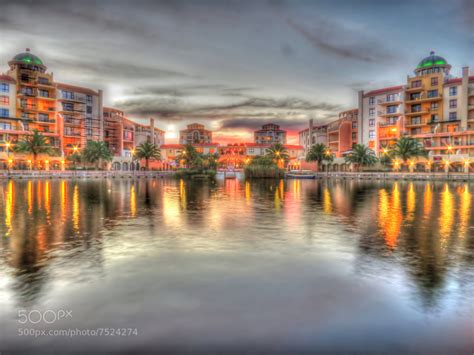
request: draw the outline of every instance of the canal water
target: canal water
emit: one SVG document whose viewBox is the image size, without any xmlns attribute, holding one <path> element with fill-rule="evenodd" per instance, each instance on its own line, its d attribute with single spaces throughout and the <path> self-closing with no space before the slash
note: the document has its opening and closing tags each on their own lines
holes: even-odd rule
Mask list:
<svg viewBox="0 0 474 355">
<path fill-rule="evenodd" d="M 246 181 L 188 182 L 169 179 L 110 180 L 72 181 L 0 181 L 0 352 L 75 352 L 254 353 L 353 352 L 472 353 L 474 349 L 474 185 L 435 183 L 288 180 L 284 181 Z"/>
</svg>

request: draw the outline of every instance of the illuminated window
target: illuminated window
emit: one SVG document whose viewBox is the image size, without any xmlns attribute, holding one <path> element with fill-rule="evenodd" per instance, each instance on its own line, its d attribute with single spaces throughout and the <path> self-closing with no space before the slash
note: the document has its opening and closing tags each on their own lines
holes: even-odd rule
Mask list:
<svg viewBox="0 0 474 355">
<path fill-rule="evenodd" d="M 9 104 L 9 97 L 7 96 L 0 96 L 0 104 L 7 105 Z"/>
</svg>

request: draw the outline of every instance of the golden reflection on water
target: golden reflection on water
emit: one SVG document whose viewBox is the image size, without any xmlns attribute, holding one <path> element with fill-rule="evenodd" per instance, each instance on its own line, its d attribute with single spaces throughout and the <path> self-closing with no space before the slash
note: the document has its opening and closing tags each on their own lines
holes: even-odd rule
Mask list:
<svg viewBox="0 0 474 355">
<path fill-rule="evenodd" d="M 79 230 L 80 211 L 79 210 L 79 191 L 77 183 L 74 187 L 73 197 L 72 206 L 72 215 L 73 227 L 76 232 L 80 231 Z"/>
<path fill-rule="evenodd" d="M 416 204 L 416 195 L 413 182 L 412 181 L 409 185 L 407 193 L 407 218 L 406 216 L 407 221 L 413 221 Z"/>
<path fill-rule="evenodd" d="M 424 202 L 423 200 L 424 205 L 423 210 L 425 219 L 427 219 L 431 214 L 433 202 L 433 195 L 432 188 L 430 183 L 427 183 L 425 188 L 424 197 Z"/>
<path fill-rule="evenodd" d="M 135 217 L 136 215 L 137 210 L 136 199 L 136 195 L 135 184 L 132 182 L 130 189 L 130 211 L 131 217 Z"/>
<path fill-rule="evenodd" d="M 15 200 L 14 191 L 14 185 L 12 179 L 8 182 L 5 201 L 5 224 L 7 229 L 6 234 L 6 236 L 9 236 L 12 230 L 12 222 L 14 210 L 14 198 Z"/>
<path fill-rule="evenodd" d="M 379 190 L 379 202 L 378 207 L 379 211 L 378 216 L 378 223 L 385 240 L 387 246 L 392 249 L 396 247 L 402 224 L 403 218 L 401 206 L 401 195 L 399 189 L 398 183 L 395 183 L 393 187 L 391 199 L 386 189 Z"/>
<path fill-rule="evenodd" d="M 247 204 L 250 204 L 251 200 L 251 186 L 249 181 L 245 181 L 245 197 Z"/>
<path fill-rule="evenodd" d="M 323 191 L 323 211 L 327 214 L 331 214 L 333 211 L 331 196 L 330 192 L 327 186 L 326 186 Z"/>
<path fill-rule="evenodd" d="M 444 189 L 441 193 L 440 213 L 439 220 L 439 225 L 440 241 L 442 245 L 446 244 L 450 236 L 452 229 L 454 217 L 454 198 L 453 194 L 450 190 L 448 184 L 445 184 Z"/>
<path fill-rule="evenodd" d="M 27 195 L 28 213 L 30 214 L 32 213 L 33 205 L 33 183 L 30 179 L 27 184 Z"/>
<path fill-rule="evenodd" d="M 183 179 L 180 179 L 179 186 L 179 198 L 181 206 L 182 209 L 185 210 L 187 205 L 186 188 L 185 183 Z"/>
<path fill-rule="evenodd" d="M 64 221 L 66 216 L 67 210 L 67 198 L 66 194 L 67 190 L 67 185 L 65 180 L 63 180 L 61 181 L 60 190 L 61 191 L 60 198 L 61 216 L 61 220 Z"/>
<path fill-rule="evenodd" d="M 469 190 L 469 185 L 465 183 L 464 187 L 460 193 L 459 221 L 459 236 L 464 237 L 467 233 L 469 226 L 472 204 L 472 198 L 471 194 Z"/>
<path fill-rule="evenodd" d="M 48 221 L 50 220 L 51 207 L 50 202 L 50 183 L 51 182 L 47 181 L 45 183 L 44 195 L 45 203 L 45 209 Z"/>
</svg>

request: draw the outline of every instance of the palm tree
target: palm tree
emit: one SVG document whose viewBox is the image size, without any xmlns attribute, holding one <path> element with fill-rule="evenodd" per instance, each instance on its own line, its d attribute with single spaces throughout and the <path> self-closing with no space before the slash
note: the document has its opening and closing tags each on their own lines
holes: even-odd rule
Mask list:
<svg viewBox="0 0 474 355">
<path fill-rule="evenodd" d="M 75 152 L 67 156 L 67 160 L 73 163 L 74 165 L 74 166 L 75 171 L 77 167 L 77 163 L 80 163 L 82 161 L 82 157 L 80 153 L 79 152 Z"/>
<path fill-rule="evenodd" d="M 398 158 L 402 159 L 405 165 L 409 159 L 413 158 L 417 158 L 421 156 L 426 157 L 428 152 L 424 149 L 423 145 L 413 138 L 404 136 L 399 138 L 391 151 L 391 155 Z"/>
<path fill-rule="evenodd" d="M 37 159 L 39 154 L 44 154 L 51 155 L 54 151 L 53 147 L 49 143 L 48 138 L 41 134 L 38 130 L 34 130 L 32 135 L 27 135 L 15 145 L 14 150 L 15 152 L 28 153 L 32 154 L 33 159 L 33 168 L 36 169 L 37 167 Z"/>
<path fill-rule="evenodd" d="M 286 163 L 289 159 L 289 155 L 286 148 L 280 143 L 276 143 L 272 145 L 271 146 L 271 147 L 266 150 L 266 156 L 270 158 L 277 163 L 277 165 L 281 168 L 283 164 L 287 164 Z"/>
<path fill-rule="evenodd" d="M 97 170 L 101 166 L 103 161 L 112 161 L 112 154 L 106 142 L 100 141 L 88 141 L 87 144 L 82 153 L 84 160 L 90 163 L 95 163 Z"/>
<path fill-rule="evenodd" d="M 146 141 L 137 146 L 136 153 L 137 158 L 141 159 L 145 159 L 145 162 L 146 170 L 149 170 L 149 163 L 150 159 L 160 160 L 161 158 L 161 152 L 159 148 L 153 143 L 152 144 L 150 141 Z"/>
<path fill-rule="evenodd" d="M 312 145 L 306 156 L 306 161 L 309 162 L 317 162 L 318 170 L 321 166 L 321 165 L 324 161 L 331 162 L 334 160 L 334 157 L 330 152 L 328 148 L 325 144 L 321 143 L 317 143 L 317 144 Z"/>
<path fill-rule="evenodd" d="M 374 165 L 377 161 L 374 151 L 362 144 L 355 144 L 352 149 L 352 152 L 345 157 L 346 163 L 351 163 L 357 166 L 357 167 Z"/>
</svg>

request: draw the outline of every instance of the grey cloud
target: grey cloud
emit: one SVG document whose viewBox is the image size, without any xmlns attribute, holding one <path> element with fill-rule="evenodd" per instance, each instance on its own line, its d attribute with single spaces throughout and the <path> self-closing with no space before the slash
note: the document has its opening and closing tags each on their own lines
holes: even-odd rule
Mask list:
<svg viewBox="0 0 474 355">
<path fill-rule="evenodd" d="M 374 45 L 367 45 L 367 42 L 373 42 L 373 40 L 368 38 L 362 33 L 355 34 L 348 30 L 333 23 L 329 23 L 322 19 L 316 19 L 316 27 L 313 31 L 289 17 L 285 19 L 288 26 L 301 35 L 313 46 L 317 49 L 332 55 L 345 59 L 351 59 L 366 62 L 372 62 L 387 61 L 393 57 L 387 54 L 387 49 L 380 50 L 383 48 L 381 42 Z M 345 39 L 344 44 L 341 39 Z"/>
</svg>

